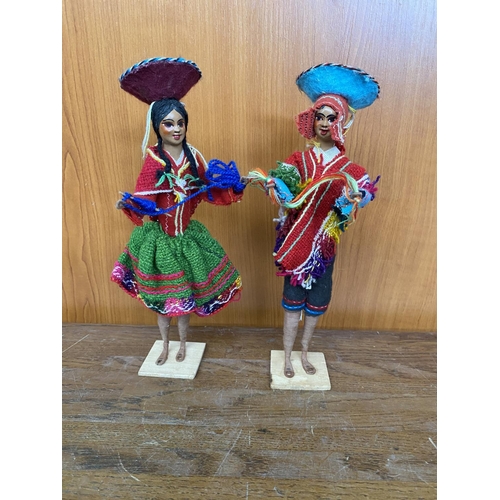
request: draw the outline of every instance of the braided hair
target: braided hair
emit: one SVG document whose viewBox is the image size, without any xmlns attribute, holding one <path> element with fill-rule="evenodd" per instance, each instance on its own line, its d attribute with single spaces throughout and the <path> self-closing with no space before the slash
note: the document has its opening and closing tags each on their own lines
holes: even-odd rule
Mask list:
<svg viewBox="0 0 500 500">
<path fill-rule="evenodd" d="M 183 104 L 176 99 L 170 98 L 166 99 L 163 99 L 154 103 L 151 110 L 151 121 L 158 140 L 157 144 L 158 154 L 165 163 L 164 171 L 159 170 L 158 175 L 159 178 L 164 172 L 170 174 L 172 167 L 171 163 L 163 148 L 163 142 L 160 133 L 159 128 L 162 121 L 171 111 L 175 110 L 182 116 L 185 122 L 185 129 L 186 133 L 182 143 L 183 150 L 189 162 L 192 175 L 197 181 L 199 185 L 201 184 L 195 159 L 187 143 L 186 137 L 188 124 L 188 114 Z"/>
</svg>

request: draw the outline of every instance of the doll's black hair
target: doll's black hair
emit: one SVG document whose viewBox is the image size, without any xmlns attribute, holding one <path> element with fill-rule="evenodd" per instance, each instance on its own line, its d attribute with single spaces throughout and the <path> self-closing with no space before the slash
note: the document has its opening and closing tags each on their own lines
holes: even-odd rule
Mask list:
<svg viewBox="0 0 500 500">
<path fill-rule="evenodd" d="M 161 158 L 165 163 L 165 167 L 164 172 L 170 173 L 172 167 L 171 163 L 163 149 L 163 142 L 159 130 L 160 125 L 163 119 L 173 110 L 177 111 L 183 118 L 185 122 L 185 130 L 186 134 L 182 143 L 183 150 L 190 164 L 191 172 L 195 179 L 199 180 L 199 176 L 197 168 L 196 162 L 186 140 L 188 124 L 188 114 L 183 104 L 176 99 L 170 98 L 157 101 L 153 104 L 151 111 L 151 121 L 158 140 L 157 146 L 158 152 Z M 159 177 L 163 174 L 163 171 L 159 171 Z M 202 182 L 198 181 L 198 185 Z"/>
</svg>

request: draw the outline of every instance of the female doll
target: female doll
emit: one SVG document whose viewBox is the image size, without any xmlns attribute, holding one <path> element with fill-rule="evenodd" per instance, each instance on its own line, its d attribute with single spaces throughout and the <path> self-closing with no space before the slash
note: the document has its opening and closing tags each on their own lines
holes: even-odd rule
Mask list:
<svg viewBox="0 0 500 500">
<path fill-rule="evenodd" d="M 138 226 L 133 230 L 129 243 L 115 265 L 111 277 L 124 291 L 141 302 L 156 313 L 163 344 L 163 350 L 157 361 L 158 365 L 164 364 L 168 356 L 168 336 L 171 317 L 177 317 L 181 345 L 175 359 L 182 362 L 185 357 L 187 331 L 191 312 L 203 317 L 213 315 L 238 297 L 241 289 L 241 277 L 220 245 L 202 224 L 191 218 L 200 201 L 206 201 L 218 205 L 228 205 L 241 199 L 244 185 L 236 181 L 230 186 L 207 188 L 207 165 L 201 153 L 187 142 L 188 115 L 183 104 L 179 101 L 201 77 L 201 72 L 195 64 L 184 59 L 156 58 L 139 63 L 123 74 L 120 80 L 122 88 L 150 105 L 143 148 L 145 159 L 132 196 L 127 193 L 116 205 Z M 146 148 L 150 121 L 156 134 L 157 145 Z M 150 221 L 143 222 L 144 213 L 150 216 Z"/>
<path fill-rule="evenodd" d="M 296 84 L 313 102 L 312 107 L 297 116 L 296 123 L 300 134 L 313 143 L 307 151 L 293 153 L 284 163 L 278 162 L 278 168 L 266 174 L 260 170 L 249 173 L 247 181 L 265 190 L 280 207 L 280 215 L 274 252 L 275 263 L 280 271 L 276 274 L 285 277 L 282 304 L 284 311 L 284 335 L 283 339 L 285 356 L 284 375 L 291 379 L 294 375 L 294 370 L 290 359 L 301 315 L 305 313 L 301 360 L 305 373 L 313 374 L 317 371 L 307 358 L 308 349 L 318 318 L 327 311 L 332 293 L 332 276 L 339 234 L 355 219 L 357 209 L 373 199 L 376 191 L 375 182 L 371 182 L 364 168 L 351 162 L 345 155 L 344 136 L 353 120 L 355 110 L 370 105 L 379 95 L 379 86 L 371 76 L 360 70 L 341 65 L 323 64 L 303 72 L 297 79 Z"/>
</svg>

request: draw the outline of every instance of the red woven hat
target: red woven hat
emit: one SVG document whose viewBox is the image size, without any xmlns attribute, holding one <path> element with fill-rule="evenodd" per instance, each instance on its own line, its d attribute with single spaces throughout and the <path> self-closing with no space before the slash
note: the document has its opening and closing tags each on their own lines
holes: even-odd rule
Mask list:
<svg viewBox="0 0 500 500">
<path fill-rule="evenodd" d="M 189 90 L 199 81 L 202 75 L 201 71 L 194 62 L 180 58 L 171 58 L 159 57 L 144 60 L 136 64 L 124 72 L 119 79 L 121 88 L 147 104 L 163 99 L 172 98 L 179 100 L 186 95 Z"/>
</svg>

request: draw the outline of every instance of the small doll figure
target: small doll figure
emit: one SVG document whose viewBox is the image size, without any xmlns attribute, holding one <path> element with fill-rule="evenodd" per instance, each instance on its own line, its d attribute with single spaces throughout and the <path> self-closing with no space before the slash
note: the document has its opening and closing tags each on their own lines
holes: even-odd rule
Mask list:
<svg viewBox="0 0 500 500">
<path fill-rule="evenodd" d="M 296 84 L 313 102 L 312 107 L 296 116 L 296 124 L 301 135 L 313 143 L 307 151 L 293 153 L 285 162 L 278 162 L 278 168 L 266 174 L 258 169 L 249 173 L 246 182 L 261 188 L 269 195 L 274 203 L 280 206 L 276 243 L 273 254 L 279 270 L 277 274 L 284 277 L 282 305 L 284 309 L 284 346 L 285 358 L 284 375 L 290 379 L 295 375 L 290 358 L 302 313 L 305 313 L 301 360 L 305 373 L 313 374 L 317 371 L 307 358 L 308 349 L 318 318 L 327 311 L 332 293 L 332 275 L 339 236 L 355 219 L 358 208 L 364 206 L 375 197 L 377 179 L 372 183 L 364 168 L 351 162 L 345 154 L 344 137 L 354 118 L 355 110 L 371 105 L 379 94 L 379 85 L 371 76 L 361 70 L 337 64 L 323 64 L 308 69 L 298 76 Z"/>
<path fill-rule="evenodd" d="M 190 314 L 194 313 L 202 317 L 213 315 L 231 302 L 238 299 L 242 285 L 240 275 L 221 246 L 201 223 L 191 218 L 200 201 L 207 201 L 216 205 L 228 205 L 241 199 L 245 185 L 240 182 L 239 175 L 233 163 L 217 170 L 222 162 L 213 159 L 208 166 L 200 152 L 187 142 L 188 114 L 180 100 L 201 77 L 201 71 L 193 62 L 178 58 L 156 58 L 143 61 L 130 68 L 120 78 L 121 88 L 150 105 L 143 145 L 144 162 L 132 196 L 127 192 L 117 204 L 136 226 L 126 247 L 116 263 L 110 278 L 127 293 L 156 313 L 163 344 L 163 350 L 156 363 L 162 366 L 168 358 L 168 337 L 171 318 L 177 316 L 180 344 L 176 359 L 183 362 L 186 352 L 186 340 Z M 146 148 L 151 124 L 156 134 L 158 144 Z M 150 221 L 144 222 L 144 215 L 149 216 Z"/>
</svg>

